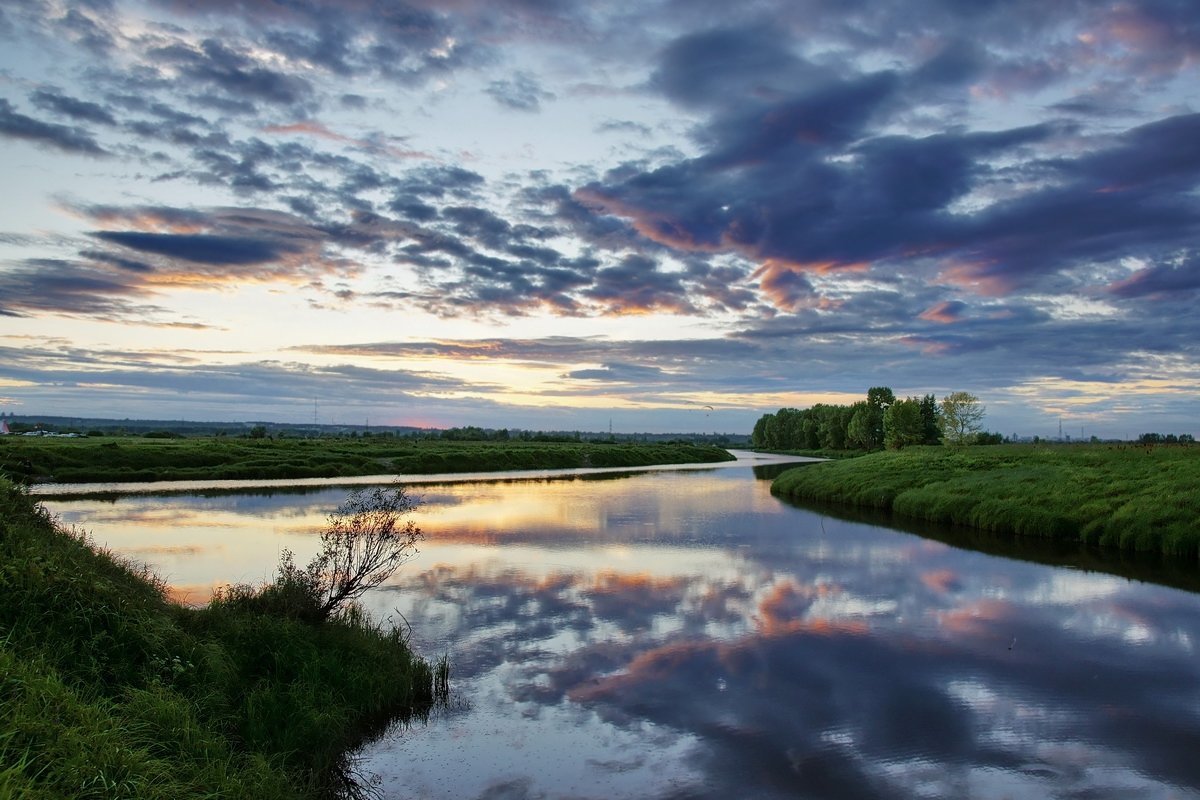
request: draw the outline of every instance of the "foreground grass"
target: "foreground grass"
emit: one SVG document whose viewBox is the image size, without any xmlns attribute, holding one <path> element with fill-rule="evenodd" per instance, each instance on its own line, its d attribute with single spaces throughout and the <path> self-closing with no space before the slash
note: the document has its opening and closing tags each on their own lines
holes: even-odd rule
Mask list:
<svg viewBox="0 0 1200 800">
<path fill-rule="evenodd" d="M 20 490 L 0 479 L 0 757 L 0 798 L 295 798 L 332 796 L 349 788 L 345 751 L 381 731 L 391 722 L 427 713 L 437 692 L 445 690 L 445 661 L 436 667 L 413 655 L 397 632 L 375 626 L 353 610 L 318 626 L 255 610 L 245 592 L 201 609 L 184 608 L 165 599 L 163 588 L 153 577 L 89 545 L 78 535 L 61 529 Z"/>
<path fill-rule="evenodd" d="M 375 438 L 347 439 L 243 439 L 220 437 L 173 439 L 148 439 L 136 437 L 60 438 L 11 436 L 0 438 L 0 471 L 38 483 L 121 482 L 177 480 L 275 479 L 343 477 L 382 474 L 423 474 L 558 468 L 647 466 L 658 464 L 701 463 L 733 460 L 733 456 L 719 447 L 684 444 L 571 443 L 543 442 L 452 442 Z"/>
<path fill-rule="evenodd" d="M 797 501 L 833 503 L 886 510 L 905 518 L 969 526 L 993 532 L 1066 540 L 1194 558 L 1200 555 L 1200 447 L 1141 447 L 1008 445 L 954 449 L 925 447 L 876 453 L 857 459 L 804 466 L 784 473 L 771 484 L 773 493 Z"/>
</svg>

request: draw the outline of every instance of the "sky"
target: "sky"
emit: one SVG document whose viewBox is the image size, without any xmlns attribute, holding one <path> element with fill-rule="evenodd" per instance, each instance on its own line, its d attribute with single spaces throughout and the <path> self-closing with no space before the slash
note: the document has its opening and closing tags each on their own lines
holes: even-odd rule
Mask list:
<svg viewBox="0 0 1200 800">
<path fill-rule="evenodd" d="M 1131 437 L 1147 432 L 1200 434 L 1200 9 L 1193 0 L 844 0 L 575 2 L 571 0 L 143 0 L 4 0 L 0 23 L 0 414 L 138 418 L 635 432 L 748 432 L 763 412 L 861 400 L 870 386 L 890 386 L 899 397 L 971 391 L 987 406 L 986 428 L 1013 435 Z"/>
</svg>

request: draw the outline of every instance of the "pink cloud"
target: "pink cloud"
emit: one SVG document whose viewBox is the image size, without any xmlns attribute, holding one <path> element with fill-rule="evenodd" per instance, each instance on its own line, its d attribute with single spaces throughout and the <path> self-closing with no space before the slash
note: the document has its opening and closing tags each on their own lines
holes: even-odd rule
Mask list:
<svg viewBox="0 0 1200 800">
<path fill-rule="evenodd" d="M 952 324 L 961 321 L 961 315 L 965 305 L 958 301 L 944 301 L 928 308 L 917 316 L 923 320 L 945 324 Z"/>
</svg>

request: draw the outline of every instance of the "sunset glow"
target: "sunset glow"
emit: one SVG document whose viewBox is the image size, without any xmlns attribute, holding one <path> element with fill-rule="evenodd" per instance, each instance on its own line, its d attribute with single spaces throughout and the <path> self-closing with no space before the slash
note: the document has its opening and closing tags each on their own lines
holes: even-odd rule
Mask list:
<svg viewBox="0 0 1200 800">
<path fill-rule="evenodd" d="M 1012 3 L 989 5 L 873 0 L 846 9 L 813 0 L 709 7 L 684 15 L 668 3 L 416 2 L 403 13 L 378 0 L 213 3 L 32 1 L 0 7 L 0 382 L 3 414 L 278 422 L 388 420 L 520 429 L 748 433 L 762 413 L 819 402 L 853 402 L 872 386 L 891 386 L 899 396 L 969 390 L 989 405 L 988 429 L 1045 437 L 1073 415 L 1098 436 L 1199 432 L 1200 159 L 1198 11 L 1188 2 Z M 714 407 L 702 421 L 692 406 Z"/>
</svg>

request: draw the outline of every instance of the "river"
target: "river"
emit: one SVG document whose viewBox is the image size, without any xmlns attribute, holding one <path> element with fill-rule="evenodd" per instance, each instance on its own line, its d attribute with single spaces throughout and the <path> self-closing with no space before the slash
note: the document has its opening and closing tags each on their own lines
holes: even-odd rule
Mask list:
<svg viewBox="0 0 1200 800">
<path fill-rule="evenodd" d="M 691 469 L 531 477 L 426 479 L 410 488 L 423 502 L 415 520 L 426 534 L 419 555 L 365 602 L 375 615 L 412 625 L 412 643 L 425 655 L 451 654 L 453 699 L 427 722 L 395 730 L 360 753 L 360 767 L 386 798 L 997 798 L 1200 798 L 1200 594 L 1074 565 L 1121 569 L 1088 553 L 1051 552 L 1052 565 L 956 547 L 952 535 L 931 538 L 793 507 L 769 495 L 769 481 L 744 453 L 739 463 Z M 96 542 L 151 565 L 181 600 L 203 602 L 216 584 L 267 579 L 284 548 L 306 562 L 325 516 L 346 496 L 345 487 L 311 487 L 211 493 L 44 499 L 65 524 L 87 528 Z"/>
</svg>

